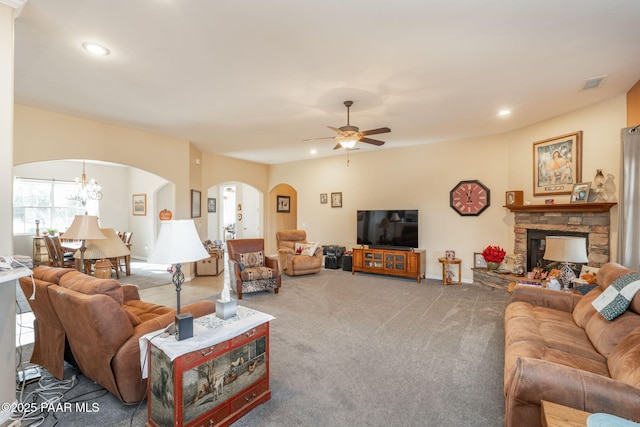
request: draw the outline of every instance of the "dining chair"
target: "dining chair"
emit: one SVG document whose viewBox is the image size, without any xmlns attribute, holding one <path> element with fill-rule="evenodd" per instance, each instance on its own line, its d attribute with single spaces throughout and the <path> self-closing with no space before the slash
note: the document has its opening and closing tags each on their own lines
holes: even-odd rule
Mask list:
<svg viewBox="0 0 640 427">
<path fill-rule="evenodd" d="M 130 255 L 117 258 L 116 263 L 116 269 L 122 271 L 121 269 L 124 267 L 124 270 L 127 276 L 130 275 Z M 131 241 L 133 232 L 122 232 L 122 240 L 129 250 L 131 250 Z"/>
<path fill-rule="evenodd" d="M 53 241 L 52 241 L 50 236 L 46 235 L 43 238 L 48 253 L 48 257 L 49 259 L 48 264 L 51 266 L 57 266 L 58 262 L 58 258 Z"/>
<path fill-rule="evenodd" d="M 58 236 L 49 236 L 53 244 L 55 250 L 56 256 L 56 267 L 68 267 L 75 268 L 75 260 L 72 252 L 65 252 L 61 245 L 60 240 Z"/>
</svg>

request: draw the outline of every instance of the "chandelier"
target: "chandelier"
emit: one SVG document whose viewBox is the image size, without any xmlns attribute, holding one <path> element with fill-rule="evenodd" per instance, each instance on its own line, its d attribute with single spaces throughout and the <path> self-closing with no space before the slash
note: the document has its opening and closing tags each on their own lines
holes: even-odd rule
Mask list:
<svg viewBox="0 0 640 427">
<path fill-rule="evenodd" d="M 83 171 L 81 179 L 75 178 L 76 188 L 65 197 L 69 200 L 79 201 L 84 207 L 88 200 L 102 200 L 101 186 L 93 179 L 87 181 L 85 170 L 85 163 L 83 160 Z"/>
</svg>

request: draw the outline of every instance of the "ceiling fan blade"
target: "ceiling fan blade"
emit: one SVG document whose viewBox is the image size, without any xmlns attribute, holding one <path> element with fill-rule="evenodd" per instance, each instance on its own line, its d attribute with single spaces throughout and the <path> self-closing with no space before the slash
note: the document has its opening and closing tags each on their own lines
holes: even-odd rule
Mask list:
<svg viewBox="0 0 640 427">
<path fill-rule="evenodd" d="M 335 150 L 343 148 L 341 144 L 339 142 L 333 149 Z"/>
<path fill-rule="evenodd" d="M 316 138 L 304 139 L 302 140 L 303 142 L 308 141 L 318 140 L 327 139 L 335 139 L 335 137 L 333 136 L 329 137 L 320 137 Z"/>
<path fill-rule="evenodd" d="M 374 129 L 360 132 L 362 133 L 360 134 L 364 136 L 367 135 L 371 135 L 385 133 L 391 132 L 390 128 L 386 127 L 383 127 L 383 128 Z"/>
<path fill-rule="evenodd" d="M 373 139 L 364 137 L 363 136 L 360 140 L 360 142 L 363 142 L 371 144 L 378 146 L 385 144 L 385 142 L 383 141 Z"/>
</svg>

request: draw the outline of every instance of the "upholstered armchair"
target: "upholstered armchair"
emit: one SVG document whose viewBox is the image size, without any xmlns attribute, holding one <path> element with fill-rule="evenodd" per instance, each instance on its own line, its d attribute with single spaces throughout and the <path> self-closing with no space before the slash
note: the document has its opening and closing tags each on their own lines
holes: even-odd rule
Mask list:
<svg viewBox="0 0 640 427">
<path fill-rule="evenodd" d="M 276 233 L 279 261 L 284 273 L 290 276 L 294 276 L 317 273 L 321 270 L 323 259 L 323 248 L 318 243 L 314 244 L 309 244 L 306 239 L 306 231 L 302 230 L 283 230 Z M 314 250 L 313 246 L 316 246 Z"/>
<path fill-rule="evenodd" d="M 229 266 L 230 286 L 233 291 L 237 293 L 237 298 L 242 299 L 243 293 L 255 292 L 265 290 L 272 290 L 277 294 L 281 285 L 281 277 L 278 264 L 278 259 L 273 257 L 268 257 L 264 255 L 264 239 L 239 239 L 235 240 L 226 240 L 229 260 Z"/>
</svg>

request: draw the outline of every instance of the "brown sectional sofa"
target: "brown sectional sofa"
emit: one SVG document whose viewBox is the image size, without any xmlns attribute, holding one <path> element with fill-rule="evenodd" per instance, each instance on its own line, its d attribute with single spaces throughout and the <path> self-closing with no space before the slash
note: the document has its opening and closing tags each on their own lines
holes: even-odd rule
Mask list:
<svg viewBox="0 0 640 427">
<path fill-rule="evenodd" d="M 630 307 L 620 316 L 611 321 L 607 320 L 590 304 L 619 277 L 634 272 L 618 264 L 608 263 L 600 268 L 597 278 L 598 287 L 583 296 L 576 294 L 525 286 L 516 286 L 505 312 L 505 345 L 504 390 L 506 407 L 505 426 L 541 426 L 541 399 L 589 412 L 603 412 L 640 422 L 640 292 L 632 299 Z"/>
<path fill-rule="evenodd" d="M 95 278 L 71 269 L 41 266 L 33 269 L 33 274 L 36 290 L 34 299 L 29 301 L 35 316 L 35 341 L 31 362 L 42 366 L 60 380 L 64 374 L 64 359 L 75 362 L 83 374 L 104 387 L 125 403 L 138 402 L 145 398 L 146 382 L 141 375 L 139 338 L 147 333 L 165 328 L 174 321 L 176 309 L 141 301 L 136 285 L 122 285 L 116 280 Z M 195 318 L 215 312 L 215 303 L 207 301 L 200 301 L 182 308 L 182 312 L 190 312 Z M 24 293 L 29 298 L 34 290 L 30 276 L 19 280 Z M 65 354 L 65 342 L 69 350 Z"/>
</svg>

